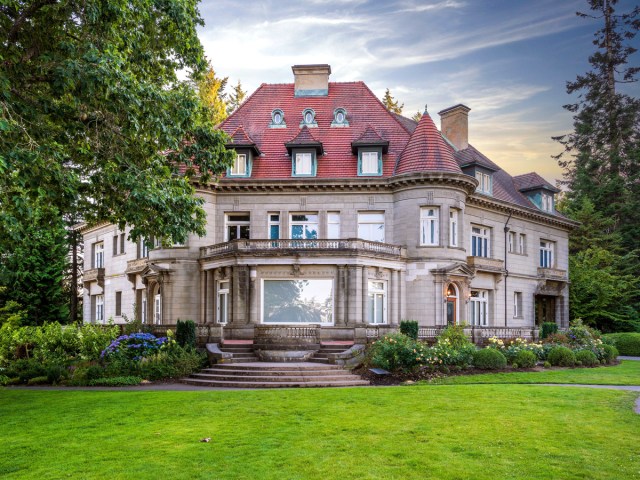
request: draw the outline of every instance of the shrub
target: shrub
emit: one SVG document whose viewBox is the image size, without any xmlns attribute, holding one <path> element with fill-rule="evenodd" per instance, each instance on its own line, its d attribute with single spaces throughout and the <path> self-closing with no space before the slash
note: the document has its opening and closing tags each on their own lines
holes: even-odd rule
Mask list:
<svg viewBox="0 0 640 480">
<path fill-rule="evenodd" d="M 196 327 L 195 323 L 191 320 L 182 321 L 178 318 L 176 326 L 176 340 L 179 345 L 184 348 L 187 347 L 195 348 L 196 344 Z"/>
<path fill-rule="evenodd" d="M 554 346 L 550 351 L 548 355 L 548 361 L 554 366 L 560 366 L 571 367 L 575 365 L 576 359 L 575 355 L 572 350 L 566 347 L 562 346 Z"/>
<path fill-rule="evenodd" d="M 46 367 L 46 374 L 48 383 L 52 384 L 56 384 L 65 379 L 69 377 L 69 373 L 68 369 L 64 366 L 59 364 L 52 364 Z"/>
<path fill-rule="evenodd" d="M 582 320 L 578 318 L 572 322 L 567 334 L 568 339 L 570 344 L 575 347 L 587 347 L 592 348 L 601 343 L 600 338 L 600 332 L 583 324 Z"/>
<path fill-rule="evenodd" d="M 20 383 L 27 383 L 30 379 L 44 376 L 46 378 L 47 372 L 45 367 L 34 359 L 21 359 L 12 362 L 6 371 L 6 375 L 11 378 L 19 378 Z"/>
<path fill-rule="evenodd" d="M 417 321 L 413 320 L 402 320 L 400 323 L 400 332 L 405 335 L 414 340 L 418 341 L 419 326 Z"/>
<path fill-rule="evenodd" d="M 617 333 L 604 335 L 604 337 L 607 341 L 611 341 L 618 350 L 620 355 L 633 356 L 640 356 L 640 333 Z"/>
<path fill-rule="evenodd" d="M 536 354 L 531 351 L 527 350 L 521 350 L 515 355 L 514 362 L 514 368 L 516 368 L 515 365 L 516 364 L 521 368 L 534 368 L 537 362 L 537 358 Z"/>
<path fill-rule="evenodd" d="M 9 384 L 11 380 L 8 376 L 0 374 L 0 386 L 5 386 Z"/>
<path fill-rule="evenodd" d="M 473 359 L 473 363 L 477 368 L 482 369 L 496 370 L 497 369 L 504 369 L 507 364 L 507 359 L 501 352 L 493 348 L 484 348 L 486 349 L 479 350 L 474 353 Z"/>
<path fill-rule="evenodd" d="M 619 353 L 616 347 L 611 345 L 605 344 L 603 345 L 604 357 L 604 361 L 607 363 L 611 363 L 616 360 L 619 354 Z"/>
<path fill-rule="evenodd" d="M 122 386 L 127 386 L 138 385 L 142 382 L 142 378 L 134 376 L 123 376 L 119 377 L 100 378 L 92 380 L 88 383 L 91 386 L 105 386 L 109 387 Z"/>
<path fill-rule="evenodd" d="M 473 344 L 465 334 L 463 325 L 449 325 L 441 331 L 437 338 L 437 343 L 447 343 L 452 347 L 457 349 L 467 345 Z"/>
<path fill-rule="evenodd" d="M 551 364 L 549 361 L 545 361 L 543 365 L 544 368 L 546 369 L 551 368 L 552 365 Z"/>
<path fill-rule="evenodd" d="M 135 333 L 128 335 L 123 335 L 115 339 L 101 354 L 101 358 L 120 357 L 135 361 L 154 354 L 158 352 L 163 346 L 167 345 L 168 341 L 166 337 L 162 337 L 158 338 L 151 334 L 147 333 Z"/>
<path fill-rule="evenodd" d="M 540 335 L 541 339 L 545 339 L 550 335 L 554 334 L 558 332 L 558 325 L 554 322 L 544 322 L 541 327 Z"/>
<path fill-rule="evenodd" d="M 551 344 L 568 345 L 569 341 L 568 337 L 564 334 L 560 333 L 555 333 L 547 336 L 543 341 L 544 344 Z"/>
<path fill-rule="evenodd" d="M 153 356 L 142 359 L 137 366 L 136 374 L 143 378 L 151 380 L 156 380 L 170 378 L 178 378 L 188 376 L 198 371 L 205 366 L 207 359 L 206 355 L 191 348 L 184 349 L 176 345 L 169 350 L 160 352 Z"/>
<path fill-rule="evenodd" d="M 400 333 L 396 334 L 389 334 L 372 343 L 368 353 L 369 357 L 369 363 L 374 366 L 394 372 L 409 372 L 425 362 L 427 348 L 422 344 L 417 342 L 405 335 Z"/>
<path fill-rule="evenodd" d="M 473 356 L 476 350 L 476 346 L 470 343 L 457 348 L 452 347 L 448 339 L 440 341 L 430 349 L 426 349 L 425 360 L 426 363 L 434 366 L 444 365 L 462 367 L 467 367 L 473 364 Z"/>
<path fill-rule="evenodd" d="M 39 377 L 34 377 L 30 379 L 27 381 L 27 385 L 33 386 L 34 385 L 43 385 L 49 383 L 47 377 L 45 376 L 37 376 Z"/>
<path fill-rule="evenodd" d="M 575 353 L 576 363 L 580 361 L 581 365 L 591 367 L 599 364 L 599 361 L 596 355 L 592 351 L 588 350 L 580 350 Z"/>
</svg>

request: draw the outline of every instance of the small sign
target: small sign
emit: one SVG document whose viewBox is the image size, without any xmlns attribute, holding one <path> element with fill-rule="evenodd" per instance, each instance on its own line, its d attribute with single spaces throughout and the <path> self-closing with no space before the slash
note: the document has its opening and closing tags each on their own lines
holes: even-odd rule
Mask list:
<svg viewBox="0 0 640 480">
<path fill-rule="evenodd" d="M 368 370 L 377 375 L 388 375 L 391 373 L 381 368 L 372 368 Z"/>
</svg>

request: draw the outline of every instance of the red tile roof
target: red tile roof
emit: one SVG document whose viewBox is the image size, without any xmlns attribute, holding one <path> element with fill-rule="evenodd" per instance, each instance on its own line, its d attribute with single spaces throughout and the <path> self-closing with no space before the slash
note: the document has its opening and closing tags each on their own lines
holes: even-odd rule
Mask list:
<svg viewBox="0 0 640 480">
<path fill-rule="evenodd" d="M 322 142 L 315 139 L 311 133 L 309 128 L 305 124 L 300 130 L 298 134 L 292 139 L 285 143 L 288 153 L 291 154 L 291 149 L 296 147 L 300 148 L 307 147 L 312 148 L 316 150 L 318 155 L 323 155 L 323 149 Z"/>
<path fill-rule="evenodd" d="M 232 142 L 226 145 L 227 148 L 242 147 L 247 147 L 252 149 L 255 155 L 260 155 L 260 150 L 258 149 L 256 144 L 244 130 L 243 126 L 241 124 L 234 132 L 230 137 L 231 137 Z"/>
<path fill-rule="evenodd" d="M 558 193 L 560 190 L 556 188 L 535 172 L 531 172 L 529 173 L 513 177 L 514 183 L 517 189 L 524 192 L 524 191 L 542 188 Z"/>
<path fill-rule="evenodd" d="M 433 172 L 439 172 L 462 173 L 460 168 L 453 155 L 453 150 L 445 141 L 435 125 L 429 114 L 425 112 L 418 124 L 400 158 L 395 171 L 396 175 L 407 173 L 422 172 L 428 171 Z"/>
<path fill-rule="evenodd" d="M 387 153 L 388 149 L 389 141 L 384 139 L 369 125 L 368 125 L 364 132 L 356 139 L 351 143 L 352 148 L 352 152 L 354 155 L 358 153 L 357 152 L 358 147 L 367 146 L 377 146 L 382 147 L 383 153 Z"/>
</svg>

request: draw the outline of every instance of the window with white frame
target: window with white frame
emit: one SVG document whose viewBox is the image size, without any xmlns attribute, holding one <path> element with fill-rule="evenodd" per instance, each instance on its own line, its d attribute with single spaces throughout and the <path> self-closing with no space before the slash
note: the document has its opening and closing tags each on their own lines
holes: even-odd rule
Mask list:
<svg viewBox="0 0 640 480">
<path fill-rule="evenodd" d="M 360 168 L 359 175 L 381 175 L 380 152 L 376 151 L 360 151 Z"/>
<path fill-rule="evenodd" d="M 539 266 L 543 268 L 553 268 L 554 262 L 554 243 L 546 240 L 540 240 L 540 247 Z"/>
<path fill-rule="evenodd" d="M 526 254 L 526 235 L 522 233 L 518 235 L 518 253 L 522 255 Z"/>
<path fill-rule="evenodd" d="M 439 245 L 439 209 L 435 207 L 422 207 L 420 210 L 420 244 L 423 245 L 430 246 Z"/>
<path fill-rule="evenodd" d="M 278 214 L 270 213 L 268 217 L 269 239 L 275 240 L 280 239 L 280 215 Z"/>
<path fill-rule="evenodd" d="M 340 212 L 327 212 L 327 239 L 340 239 Z"/>
<path fill-rule="evenodd" d="M 313 166 L 313 162 L 314 154 L 311 152 L 299 152 L 295 153 L 294 168 L 293 174 L 296 176 L 312 176 L 315 174 Z"/>
<path fill-rule="evenodd" d="M 102 295 L 96 295 L 95 300 L 95 317 L 96 323 L 104 323 L 105 321 L 104 300 L 104 296 Z"/>
<path fill-rule="evenodd" d="M 542 210 L 548 212 L 553 212 L 553 196 L 549 194 L 543 192 L 541 195 L 541 200 Z"/>
<path fill-rule="evenodd" d="M 470 300 L 470 313 L 472 325 L 481 326 L 488 326 L 488 292 L 481 290 L 472 290 Z"/>
<path fill-rule="evenodd" d="M 478 171 L 476 171 L 475 176 L 479 183 L 475 191 L 478 192 L 491 195 L 492 191 L 492 175 Z"/>
<path fill-rule="evenodd" d="M 386 303 L 387 299 L 386 288 L 386 282 L 382 281 L 368 281 L 368 293 L 367 312 L 366 312 L 368 323 L 375 324 L 382 324 L 387 323 L 386 318 Z"/>
<path fill-rule="evenodd" d="M 238 239 L 250 239 L 250 213 L 229 213 L 225 215 L 226 231 L 226 241 L 230 241 Z"/>
<path fill-rule="evenodd" d="M 490 257 L 490 229 L 486 227 L 478 226 L 472 226 L 471 237 L 471 256 L 486 257 Z"/>
<path fill-rule="evenodd" d="M 104 243 L 102 242 L 98 242 L 94 244 L 94 268 L 104 268 Z"/>
<path fill-rule="evenodd" d="M 154 298 L 154 324 L 161 324 L 162 322 L 162 303 L 161 296 L 160 294 L 156 294 Z"/>
<path fill-rule="evenodd" d="M 522 292 L 514 292 L 514 315 L 512 315 L 516 318 L 521 318 L 523 315 L 523 303 Z"/>
<path fill-rule="evenodd" d="M 146 291 L 142 290 L 141 311 L 141 323 L 146 323 L 148 319 L 147 318 L 147 304 Z"/>
<path fill-rule="evenodd" d="M 456 209 L 449 209 L 449 247 L 458 247 L 458 227 L 459 219 L 458 221 L 459 211 Z"/>
<path fill-rule="evenodd" d="M 244 176 L 248 175 L 248 159 L 246 154 L 237 154 L 233 164 L 229 170 L 229 176 Z"/>
<path fill-rule="evenodd" d="M 228 324 L 229 311 L 228 310 L 229 304 L 230 280 L 223 280 L 218 282 L 217 307 L 217 322 L 221 324 Z"/>
<path fill-rule="evenodd" d="M 358 238 L 372 241 L 381 242 L 385 242 L 385 233 L 384 212 L 362 212 L 358 214 Z"/>
<path fill-rule="evenodd" d="M 310 214 L 302 213 L 291 214 L 290 219 L 290 239 L 317 239 L 319 230 L 318 217 L 317 213 Z"/>
<path fill-rule="evenodd" d="M 515 248 L 516 236 L 515 232 L 509 232 L 508 235 L 508 251 L 509 253 L 513 253 Z"/>
</svg>

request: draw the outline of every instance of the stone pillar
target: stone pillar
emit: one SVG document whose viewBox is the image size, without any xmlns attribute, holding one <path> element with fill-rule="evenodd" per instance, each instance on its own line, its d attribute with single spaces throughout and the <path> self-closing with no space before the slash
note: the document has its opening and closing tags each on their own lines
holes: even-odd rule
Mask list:
<svg viewBox="0 0 640 480">
<path fill-rule="evenodd" d="M 206 296 L 207 292 L 207 272 L 201 269 L 200 272 L 200 284 L 199 307 L 199 320 L 200 321 L 196 322 L 201 324 L 206 323 L 206 316 L 207 300 Z"/>
<path fill-rule="evenodd" d="M 206 272 L 205 307 L 205 311 L 204 322 L 209 324 L 214 322 L 215 314 L 215 290 L 216 286 L 215 275 L 215 270 L 207 270 Z"/>
<path fill-rule="evenodd" d="M 257 272 L 255 268 L 256 267 L 252 267 L 249 273 L 249 289 L 250 305 L 248 319 L 247 323 L 260 324 L 259 299 L 259 281 L 257 277 Z"/>
<path fill-rule="evenodd" d="M 238 266 L 234 266 L 232 276 L 232 295 L 233 303 L 232 322 L 236 325 L 241 325 L 249 323 L 248 315 L 250 296 L 250 291 L 249 268 L 245 265 Z"/>
<path fill-rule="evenodd" d="M 337 325 L 339 324 L 341 325 L 346 324 L 347 319 L 345 309 L 345 266 L 338 266 L 337 269 L 336 290 L 335 299 L 335 313 L 336 317 L 333 324 Z"/>
<path fill-rule="evenodd" d="M 399 272 L 396 270 L 392 270 L 390 275 L 389 290 L 389 296 L 390 310 L 389 323 L 392 325 L 398 325 L 399 321 L 399 305 L 400 301 L 399 278 Z"/>
<path fill-rule="evenodd" d="M 347 305 L 346 311 L 347 315 L 347 323 L 351 325 L 363 322 L 362 309 L 362 293 L 361 289 L 362 283 L 362 267 L 358 266 L 349 266 L 348 269 Z"/>
<path fill-rule="evenodd" d="M 398 286 L 399 292 L 399 319 L 403 319 L 406 318 L 406 292 L 407 288 L 406 281 L 406 276 L 405 272 L 401 270 L 399 273 L 399 282 Z"/>
<path fill-rule="evenodd" d="M 363 323 L 367 323 L 368 319 L 366 318 L 367 312 L 368 293 L 369 271 L 368 267 L 364 266 L 362 269 L 362 289 L 361 293 L 362 311 L 362 316 L 360 321 Z"/>
</svg>

